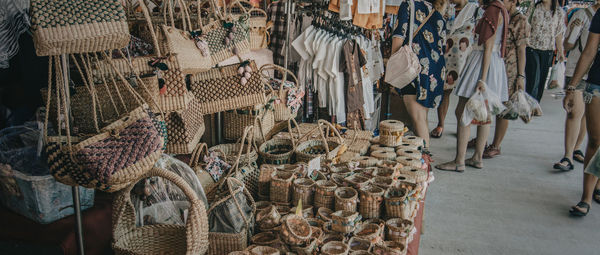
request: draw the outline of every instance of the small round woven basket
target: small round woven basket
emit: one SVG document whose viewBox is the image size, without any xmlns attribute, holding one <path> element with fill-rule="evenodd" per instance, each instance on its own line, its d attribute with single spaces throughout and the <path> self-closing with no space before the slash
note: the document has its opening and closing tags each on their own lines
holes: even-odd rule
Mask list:
<svg viewBox="0 0 600 255">
<path fill-rule="evenodd" d="M 400 156 L 403 156 L 412 158 L 418 160 L 420 160 L 422 157 L 422 153 L 418 150 L 400 150 L 396 153 Z"/>
<path fill-rule="evenodd" d="M 349 253 L 349 249 L 348 245 L 342 242 L 336 241 L 332 241 L 327 243 L 321 247 L 321 254 L 330 255 L 345 255 Z"/>
<path fill-rule="evenodd" d="M 343 139 L 335 127 L 329 122 L 322 120 L 318 120 L 318 126 L 298 140 L 302 141 L 306 137 L 317 131 L 319 132 L 321 139 L 316 140 L 314 139 L 299 143 L 295 151 L 296 159 L 299 162 L 307 162 L 316 157 L 321 157 L 323 161 L 341 156 L 345 151 L 339 152 L 344 142 Z M 333 130 L 339 141 L 332 141 L 327 139 L 323 130 L 324 129 Z"/>
<path fill-rule="evenodd" d="M 381 215 L 381 210 L 383 202 L 383 198 L 385 190 L 380 187 L 371 185 L 363 188 L 360 191 L 360 196 L 359 211 L 363 218 L 379 218 Z"/>
<path fill-rule="evenodd" d="M 386 238 L 388 241 L 392 241 L 403 244 L 406 244 L 413 227 L 413 221 L 398 218 L 394 218 L 386 221 L 386 226 L 387 230 L 386 234 Z"/>
<path fill-rule="evenodd" d="M 316 182 L 314 201 L 314 206 L 318 208 L 326 208 L 333 209 L 335 202 L 335 195 L 334 193 L 337 187 L 335 183 L 329 180 L 320 180 Z"/>
<path fill-rule="evenodd" d="M 313 200 L 315 187 L 315 183 L 312 179 L 306 178 L 302 178 L 294 180 L 293 185 L 293 197 L 292 204 L 297 205 L 299 200 L 302 200 L 302 204 L 306 207 L 308 205 L 313 205 Z"/>
<path fill-rule="evenodd" d="M 356 212 L 340 210 L 331 214 L 332 220 L 332 230 L 337 232 L 344 233 L 348 234 L 353 232 L 360 221 L 360 215 Z"/>
<path fill-rule="evenodd" d="M 270 197 L 271 201 L 279 203 L 289 203 L 292 196 L 292 189 L 293 181 L 296 175 L 292 172 L 277 170 L 272 173 L 270 187 Z"/>
<path fill-rule="evenodd" d="M 362 156 L 357 159 L 360 167 L 373 167 L 377 165 L 377 164 L 380 160 L 376 158 L 368 156 Z"/>
<path fill-rule="evenodd" d="M 402 156 L 398 156 L 395 161 L 401 164 L 405 167 L 409 167 L 420 168 L 422 167 L 422 163 L 420 159 L 415 159 L 414 157 Z"/>
<path fill-rule="evenodd" d="M 308 223 L 303 217 L 293 214 L 289 214 L 283 218 L 283 223 L 281 227 L 281 235 L 283 239 L 287 244 L 292 245 L 302 245 L 308 243 L 312 235 L 312 231 L 311 227 Z"/>
<path fill-rule="evenodd" d="M 371 156 L 380 160 L 393 160 L 396 158 L 396 154 L 393 150 L 391 151 L 381 150 L 371 151 Z"/>
<path fill-rule="evenodd" d="M 385 120 L 380 122 L 380 136 L 379 143 L 383 145 L 391 147 L 395 147 L 401 144 L 403 139 L 402 138 L 404 134 L 405 130 L 405 126 L 401 121 L 395 120 Z"/>
<path fill-rule="evenodd" d="M 352 212 L 356 212 L 357 210 L 358 198 L 358 194 L 356 190 L 351 187 L 340 187 L 335 190 L 335 210 L 338 211 L 342 210 Z"/>
<path fill-rule="evenodd" d="M 403 139 L 404 142 L 410 144 L 418 146 L 419 149 L 425 146 L 424 141 L 424 139 L 420 137 L 414 136 L 405 136 Z"/>
</svg>

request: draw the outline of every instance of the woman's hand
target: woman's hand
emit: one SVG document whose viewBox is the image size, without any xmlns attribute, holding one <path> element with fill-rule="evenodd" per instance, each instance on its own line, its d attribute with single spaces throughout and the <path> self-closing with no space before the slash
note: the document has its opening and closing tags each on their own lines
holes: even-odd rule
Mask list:
<svg viewBox="0 0 600 255">
<path fill-rule="evenodd" d="M 486 91 L 485 90 L 486 84 L 481 80 L 480 79 L 477 83 L 477 85 L 476 90 L 482 92 Z"/>
<path fill-rule="evenodd" d="M 563 100 L 563 107 L 566 111 L 567 113 L 571 113 L 572 109 L 574 105 L 575 91 L 567 91 L 565 96 Z"/>
<path fill-rule="evenodd" d="M 517 91 L 521 90 L 525 90 L 525 78 L 523 77 L 517 77 L 516 85 L 516 89 Z"/>
</svg>

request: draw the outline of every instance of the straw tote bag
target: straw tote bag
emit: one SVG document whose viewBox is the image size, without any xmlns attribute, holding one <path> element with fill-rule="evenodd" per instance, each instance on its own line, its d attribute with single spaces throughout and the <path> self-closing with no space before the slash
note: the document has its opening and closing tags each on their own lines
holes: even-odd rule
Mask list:
<svg viewBox="0 0 600 255">
<path fill-rule="evenodd" d="M 194 99 L 186 110 L 178 111 L 174 111 L 166 115 L 166 126 L 168 134 L 168 141 L 166 147 L 166 153 L 175 154 L 188 154 L 192 153 L 194 149 L 200 141 L 205 131 L 205 127 L 203 115 L 199 111 L 197 102 Z"/>
<path fill-rule="evenodd" d="M 206 207 L 202 201 L 183 178 L 172 172 L 156 168 L 154 168 L 142 178 L 158 176 L 170 181 L 180 188 L 187 197 L 189 201 L 190 205 L 185 226 L 171 224 L 149 225 L 141 227 L 135 227 L 136 216 L 130 193 L 137 182 L 133 182 L 125 189 L 118 193 L 113 204 L 112 225 L 113 242 L 112 247 L 116 254 L 125 254 L 129 255 L 136 254 L 142 255 L 149 254 L 184 254 L 193 255 L 206 253 L 209 245 L 208 240 L 208 224 Z"/>
<path fill-rule="evenodd" d="M 254 126 L 253 140 L 259 144 L 265 141 L 266 135 L 271 131 L 275 124 L 273 110 L 269 109 L 263 105 L 255 107 L 251 107 L 233 110 L 224 112 L 223 115 L 225 125 L 224 132 L 224 138 L 228 140 L 236 140 L 242 137 L 245 127 L 250 126 Z"/>
<path fill-rule="evenodd" d="M 50 172 L 59 181 L 72 186 L 78 185 L 89 188 L 93 188 L 109 192 L 114 192 L 126 187 L 132 181 L 136 180 L 151 169 L 162 153 L 163 139 L 151 112 L 149 108 L 143 101 L 142 97 L 129 87 L 129 92 L 135 95 L 141 105 L 114 122 L 98 131 L 98 133 L 91 136 L 72 137 L 67 101 L 66 88 L 62 75 L 63 68 L 59 62 L 58 57 L 51 57 L 49 65 L 49 76 L 44 133 L 45 149 Z M 57 105 L 59 120 L 56 128 L 57 134 L 48 135 L 48 120 L 52 95 L 57 95 Z M 52 85 L 53 63 L 56 71 L 54 75 L 56 79 L 55 86 Z M 66 131 L 66 136 L 61 135 L 63 127 Z M 94 93 L 93 85 L 87 87 Z M 122 80 L 126 79 L 119 73 Z M 93 99 L 94 106 L 98 103 Z M 57 89 L 55 94 L 52 89 Z"/>
<path fill-rule="evenodd" d="M 255 62 L 251 60 L 240 63 L 214 68 L 210 70 L 192 75 L 190 78 L 190 89 L 193 94 L 200 104 L 200 111 L 204 114 L 209 114 L 251 106 L 262 104 L 265 102 L 265 98 L 264 87 L 257 69 Z"/>
<path fill-rule="evenodd" d="M 304 91 L 300 86 L 299 82 L 295 75 L 289 70 L 277 65 L 271 64 L 266 64 L 261 67 L 259 72 L 264 79 L 268 80 L 269 88 L 273 89 L 275 93 L 271 93 L 274 100 L 273 104 L 274 114 L 275 122 L 285 121 L 291 118 L 295 118 L 302 103 L 302 99 L 304 95 Z M 280 81 L 273 78 L 274 69 L 284 76 Z M 294 84 L 288 88 L 286 85 L 288 81 Z"/>
<path fill-rule="evenodd" d="M 38 56 L 43 56 L 101 51 L 125 47 L 129 43 L 130 37 L 124 9 L 119 0 L 71 0 L 67 1 L 45 0 L 31 0 L 31 19 L 34 44 Z"/>
<path fill-rule="evenodd" d="M 387 83 L 396 88 L 401 89 L 412 82 L 418 76 L 421 71 L 421 65 L 417 56 L 412 47 L 412 43 L 413 39 L 423 26 L 430 18 L 434 11 L 431 11 L 429 15 L 423 23 L 413 33 L 414 25 L 414 17 L 415 13 L 414 0 L 410 0 L 409 4 L 410 14 L 410 19 L 408 37 L 409 40 L 407 44 L 401 48 L 389 58 L 386 68 L 386 72 L 384 80 Z"/>
</svg>

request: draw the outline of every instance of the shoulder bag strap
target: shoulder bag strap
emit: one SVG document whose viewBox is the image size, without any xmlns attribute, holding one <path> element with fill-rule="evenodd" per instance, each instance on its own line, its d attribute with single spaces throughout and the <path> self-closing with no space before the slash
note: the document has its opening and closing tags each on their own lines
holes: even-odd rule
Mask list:
<svg viewBox="0 0 600 255">
<path fill-rule="evenodd" d="M 409 3 L 409 12 L 410 16 L 409 25 L 409 31 L 407 37 L 409 38 L 408 45 L 411 49 L 412 48 L 412 44 L 413 36 L 409 36 L 412 35 L 413 35 L 414 22 L 415 10 L 415 5 L 414 0 L 410 0 Z"/>
<path fill-rule="evenodd" d="M 429 14 L 424 21 L 417 29 L 418 30 L 414 31 L 413 35 L 412 37 L 414 38 L 422 28 L 428 21 L 432 16 L 433 14 L 436 10 L 432 8 L 432 9 Z M 412 43 L 412 38 L 411 41 Z"/>
</svg>

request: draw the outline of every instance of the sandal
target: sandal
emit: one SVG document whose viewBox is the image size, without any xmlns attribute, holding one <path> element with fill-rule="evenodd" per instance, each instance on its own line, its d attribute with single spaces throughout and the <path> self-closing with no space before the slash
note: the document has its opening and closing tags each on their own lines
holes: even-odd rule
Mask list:
<svg viewBox="0 0 600 255">
<path fill-rule="evenodd" d="M 469 159 L 465 160 L 465 164 L 468 166 L 473 167 L 478 169 L 482 169 L 483 167 L 483 163 L 481 161 L 477 161 L 471 158 L 472 159 Z"/>
<path fill-rule="evenodd" d="M 600 204 L 600 189 L 595 189 L 593 195 L 593 199 L 595 202 Z"/>
<path fill-rule="evenodd" d="M 581 201 L 575 206 L 571 208 L 570 213 L 571 216 L 582 217 L 586 216 L 589 212 L 590 210 L 590 206 L 588 203 Z M 586 212 L 583 212 L 577 208 L 584 209 L 586 209 Z"/>
<path fill-rule="evenodd" d="M 559 161 L 559 162 L 554 164 L 553 168 L 558 170 L 565 171 L 570 171 L 574 169 L 574 168 L 573 164 L 571 160 L 567 158 L 564 158 Z M 565 165 L 564 163 L 566 162 L 567 164 Z"/>
<path fill-rule="evenodd" d="M 499 155 L 501 155 L 501 151 L 500 148 L 497 148 L 492 145 L 488 146 L 487 146 L 484 151 L 483 156 L 484 159 L 488 159 L 493 158 Z"/>
<path fill-rule="evenodd" d="M 440 138 L 442 137 L 444 128 L 439 126 L 437 127 L 431 131 L 430 136 L 433 138 Z"/>
<path fill-rule="evenodd" d="M 455 163 L 456 162 L 449 162 L 441 164 L 435 166 L 437 170 L 448 171 L 463 173 L 465 170 L 465 166 L 464 164 L 460 165 Z"/>
<path fill-rule="evenodd" d="M 478 139 L 474 138 L 468 142 L 467 148 L 474 148 L 476 145 L 476 140 Z"/>
<path fill-rule="evenodd" d="M 574 151 L 573 155 L 573 159 L 578 162 L 580 163 L 584 163 L 584 159 L 585 159 L 584 153 L 580 150 L 575 150 L 577 151 Z"/>
</svg>

